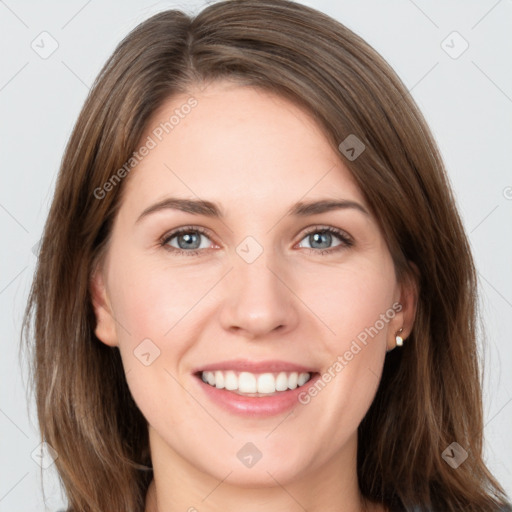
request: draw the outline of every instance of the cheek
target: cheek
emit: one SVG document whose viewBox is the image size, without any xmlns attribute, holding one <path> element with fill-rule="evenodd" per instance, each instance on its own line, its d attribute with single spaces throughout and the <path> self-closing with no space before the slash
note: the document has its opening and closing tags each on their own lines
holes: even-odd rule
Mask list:
<svg viewBox="0 0 512 512">
<path fill-rule="evenodd" d="M 184 319 L 194 314 L 194 308 L 218 280 L 216 268 L 207 273 L 201 272 L 193 266 L 170 266 L 166 260 L 165 254 L 156 258 L 140 258 L 127 261 L 112 272 L 112 300 L 118 320 L 127 330 L 118 329 L 122 339 L 128 330 L 133 341 L 147 337 L 163 341 L 170 338 L 172 330 Z"/>
<path fill-rule="evenodd" d="M 375 395 L 379 382 L 385 356 L 386 339 L 391 321 L 396 312 L 393 308 L 396 281 L 392 261 L 380 255 L 380 259 L 360 260 L 335 271 L 331 268 L 318 273 L 315 279 L 317 294 L 304 288 L 301 296 L 312 310 L 320 317 L 329 330 L 320 338 L 325 343 L 318 349 L 323 351 L 324 366 L 320 381 L 306 394 L 302 395 L 303 404 L 322 403 L 322 428 L 331 433 L 333 439 L 341 440 L 346 438 L 357 426 L 366 413 Z"/>
<path fill-rule="evenodd" d="M 200 309 L 195 307 L 201 299 L 218 279 L 207 277 L 191 268 L 171 268 L 164 263 L 150 259 L 128 258 L 110 273 L 111 297 L 115 312 L 119 346 L 128 385 L 133 398 L 148 421 L 152 424 L 161 420 L 162 410 L 173 411 L 165 416 L 166 427 L 177 426 L 190 418 L 190 412 L 196 405 L 178 382 L 180 360 L 190 347 L 195 323 L 193 315 Z M 176 409 L 176 397 L 179 397 L 180 407 Z"/>
<path fill-rule="evenodd" d="M 377 335 L 373 329 L 374 337 L 381 337 L 385 338 L 389 322 L 381 322 L 382 315 L 395 316 L 392 308 L 396 285 L 393 264 L 381 256 L 376 265 L 372 260 L 354 260 L 352 264 L 343 265 L 338 268 L 332 267 L 321 268 L 308 281 L 303 281 L 302 288 L 298 294 L 310 310 L 321 319 L 323 324 L 326 328 L 322 338 L 328 342 L 332 352 L 337 353 L 360 334 L 375 326 L 379 332 Z"/>
</svg>

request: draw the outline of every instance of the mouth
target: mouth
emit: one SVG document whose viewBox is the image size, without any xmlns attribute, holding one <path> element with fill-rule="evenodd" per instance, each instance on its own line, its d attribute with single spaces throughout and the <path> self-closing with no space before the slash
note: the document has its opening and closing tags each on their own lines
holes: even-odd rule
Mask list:
<svg viewBox="0 0 512 512">
<path fill-rule="evenodd" d="M 208 365 L 197 367 L 192 373 L 200 391 L 204 397 L 223 410 L 235 415 L 256 418 L 264 418 L 286 413 L 302 404 L 301 397 L 305 392 L 306 387 L 312 386 L 320 377 L 319 371 L 314 368 L 290 362 L 276 360 L 256 361 L 245 359 L 227 360 Z"/>
<path fill-rule="evenodd" d="M 241 396 L 256 398 L 269 397 L 288 392 L 306 385 L 319 372 L 303 372 L 291 371 L 269 372 L 257 372 L 226 370 L 216 370 L 214 371 L 198 371 L 194 375 L 208 385 L 216 389 L 228 391 Z"/>
</svg>

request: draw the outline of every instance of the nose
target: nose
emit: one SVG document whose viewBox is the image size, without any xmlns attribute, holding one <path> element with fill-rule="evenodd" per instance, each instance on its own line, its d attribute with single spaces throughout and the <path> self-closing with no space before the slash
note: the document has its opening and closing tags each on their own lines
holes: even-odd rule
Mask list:
<svg viewBox="0 0 512 512">
<path fill-rule="evenodd" d="M 260 339 L 275 333 L 281 336 L 295 328 L 299 320 L 298 302 L 300 303 L 289 283 L 290 279 L 277 262 L 269 257 L 266 251 L 254 262 L 248 263 L 235 254 L 234 259 L 234 267 L 227 277 L 225 289 L 225 299 L 220 315 L 222 326 L 225 330 L 242 335 L 249 339 Z"/>
</svg>

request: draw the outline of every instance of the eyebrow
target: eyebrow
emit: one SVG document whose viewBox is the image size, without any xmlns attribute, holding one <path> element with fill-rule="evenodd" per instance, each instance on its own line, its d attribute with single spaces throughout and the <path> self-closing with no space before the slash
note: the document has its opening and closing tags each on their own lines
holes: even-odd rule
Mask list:
<svg viewBox="0 0 512 512">
<path fill-rule="evenodd" d="M 168 197 L 146 208 L 137 219 L 136 223 L 153 213 L 168 209 L 173 209 L 196 215 L 201 215 L 214 218 L 224 218 L 224 215 L 219 205 L 213 202 L 199 199 L 195 200 L 172 197 Z M 297 202 L 288 210 L 287 215 L 303 217 L 319 214 L 334 210 L 343 209 L 354 209 L 366 215 L 370 215 L 366 208 L 359 203 L 354 201 L 342 199 L 336 200 L 328 199 L 305 202 Z"/>
</svg>

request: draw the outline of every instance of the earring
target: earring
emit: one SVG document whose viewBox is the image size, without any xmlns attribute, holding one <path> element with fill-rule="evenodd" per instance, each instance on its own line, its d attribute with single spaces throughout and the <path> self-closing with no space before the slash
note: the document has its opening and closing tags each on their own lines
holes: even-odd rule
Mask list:
<svg viewBox="0 0 512 512">
<path fill-rule="evenodd" d="M 399 335 L 403 330 L 403 328 L 400 328 L 397 332 L 395 337 L 396 345 L 399 346 L 403 346 L 403 338 Z"/>
</svg>

